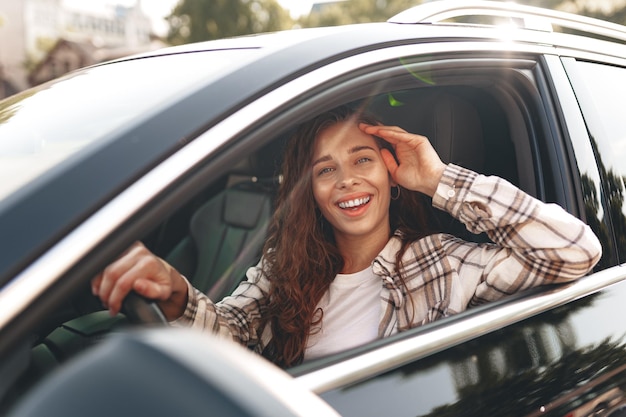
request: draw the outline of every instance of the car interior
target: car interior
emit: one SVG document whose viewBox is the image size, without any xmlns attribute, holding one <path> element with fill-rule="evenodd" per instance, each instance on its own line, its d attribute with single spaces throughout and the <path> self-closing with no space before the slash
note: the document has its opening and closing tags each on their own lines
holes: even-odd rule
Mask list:
<svg viewBox="0 0 626 417">
<path fill-rule="evenodd" d="M 255 264 L 260 258 L 268 223 L 273 211 L 273 205 L 280 181 L 280 155 L 288 134 L 283 135 L 240 162 L 219 182 L 224 187 L 211 197 L 189 204 L 184 214 L 178 213 L 160 226 L 151 236 L 151 248 L 185 275 L 195 286 L 215 299 L 220 299 L 231 292 L 243 277 L 248 266 Z M 376 116 L 382 123 L 401 127 L 410 132 L 416 132 L 429 138 L 443 161 L 453 163 L 487 175 L 497 175 L 524 189 L 531 194 L 536 194 L 533 178 L 527 170 L 520 171 L 518 164 L 524 167 L 532 166 L 532 161 L 519 161 L 516 146 L 511 139 L 509 117 L 495 97 L 484 89 L 467 86 L 444 87 L 398 90 L 352 102 L 351 106 L 364 108 Z M 487 236 L 475 236 L 466 231 L 465 227 L 445 213 L 437 212 L 438 227 L 444 231 L 474 241 L 486 241 Z M 186 233 L 180 238 L 173 230 Z M 165 239 L 173 234 L 178 240 Z"/>
<path fill-rule="evenodd" d="M 222 181 L 224 188 L 201 204 L 195 203 L 191 215 L 185 213 L 187 224 L 173 218 L 164 223 L 153 236 L 152 248 L 187 277 L 194 286 L 217 300 L 231 293 L 245 274 L 246 269 L 259 260 L 280 179 L 280 154 L 285 138 L 281 137 L 240 162 Z M 444 161 L 454 163 L 487 175 L 497 175 L 519 185 L 519 176 L 514 145 L 509 139 L 508 127 L 503 110 L 485 92 L 469 87 L 455 87 L 397 91 L 378 96 L 366 102 L 358 101 L 353 106 L 364 106 L 385 124 L 399 126 L 410 132 L 419 132 L 430 139 Z M 440 229 L 469 240 L 486 241 L 486 236 L 473 236 L 458 222 L 445 213 L 437 212 Z M 162 237 L 170 235 L 167 229 L 186 230 L 185 235 L 173 246 Z"/>
<path fill-rule="evenodd" d="M 167 260 L 190 280 L 192 284 L 216 301 L 231 293 L 245 275 L 246 269 L 257 262 L 260 257 L 280 180 L 280 156 L 288 131 L 231 167 L 227 174 L 210 184 L 200 193 L 153 229 L 143 240 L 152 251 Z M 527 131 L 529 124 L 512 95 L 498 87 L 498 78 L 504 79 L 501 73 L 487 83 L 442 83 L 436 86 L 396 89 L 354 101 L 351 105 L 361 107 L 374 114 L 385 124 L 399 126 L 410 132 L 422 134 L 430 139 L 444 162 L 454 163 L 487 175 L 499 175 L 533 195 L 537 195 L 531 148 L 532 144 Z M 101 340 L 105 335 L 128 321 L 122 314 L 111 318 L 95 300 L 75 302 L 71 309 L 81 312 L 80 316 L 58 326 L 59 321 L 36 336 L 28 369 L 14 389 L 16 396 L 68 358 Z M 444 213 L 438 213 L 441 230 L 475 241 L 487 241 L 488 237 L 471 235 L 458 221 Z"/>
</svg>

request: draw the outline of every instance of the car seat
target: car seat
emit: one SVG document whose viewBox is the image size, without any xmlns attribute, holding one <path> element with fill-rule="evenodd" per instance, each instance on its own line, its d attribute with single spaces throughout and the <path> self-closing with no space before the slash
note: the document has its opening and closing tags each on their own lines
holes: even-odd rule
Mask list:
<svg viewBox="0 0 626 417">
<path fill-rule="evenodd" d="M 370 111 L 382 119 L 383 124 L 396 125 L 410 132 L 426 136 L 431 142 L 444 163 L 453 163 L 478 172 L 484 171 L 485 150 L 481 120 L 476 107 L 467 100 L 460 96 L 444 90 L 428 89 L 422 89 L 396 93 L 377 99 L 370 107 Z"/>
<path fill-rule="evenodd" d="M 206 293 L 212 299 L 217 301 L 230 293 L 244 277 L 247 269 L 259 260 L 266 235 L 268 224 L 272 214 L 278 182 L 274 175 L 274 155 L 253 155 L 233 169 L 231 179 L 232 183 L 201 206 L 192 215 L 189 224 L 189 233 L 165 258 L 169 263 L 186 276 L 194 287 Z"/>
</svg>

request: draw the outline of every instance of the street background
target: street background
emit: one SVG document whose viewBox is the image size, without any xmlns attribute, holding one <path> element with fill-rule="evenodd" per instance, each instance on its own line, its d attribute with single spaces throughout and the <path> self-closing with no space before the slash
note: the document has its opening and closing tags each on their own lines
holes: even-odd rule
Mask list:
<svg viewBox="0 0 626 417">
<path fill-rule="evenodd" d="M 147 0 L 0 0 L 0 99 L 60 76 L 75 69 L 101 62 L 168 46 L 235 36 L 289 29 L 383 21 L 404 10 L 430 0 Z M 626 0 L 520 0 L 519 3 L 576 13 L 626 25 Z"/>
</svg>

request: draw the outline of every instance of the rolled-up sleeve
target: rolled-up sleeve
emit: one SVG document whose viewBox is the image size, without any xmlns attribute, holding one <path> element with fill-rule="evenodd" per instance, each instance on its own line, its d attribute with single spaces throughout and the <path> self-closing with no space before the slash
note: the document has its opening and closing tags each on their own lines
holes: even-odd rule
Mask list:
<svg viewBox="0 0 626 417">
<path fill-rule="evenodd" d="M 240 284 L 231 296 L 226 297 L 216 304 L 203 293 L 196 289 L 188 282 L 188 303 L 182 316 L 171 323 L 173 326 L 188 327 L 204 331 L 208 331 L 223 337 L 230 338 L 245 346 L 254 346 L 259 342 L 261 335 L 262 316 L 266 305 L 269 283 L 262 272 L 260 260 L 259 265 L 249 268 L 246 274 L 247 279 Z"/>
<path fill-rule="evenodd" d="M 474 282 L 467 282 L 467 296 L 471 296 L 473 304 L 495 299 L 527 288 L 544 284 L 572 281 L 588 273 L 599 260 L 602 252 L 600 242 L 588 226 L 556 204 L 548 204 L 535 199 L 501 178 L 484 176 L 454 165 L 449 165 L 445 171 L 433 200 L 434 206 L 448 212 L 463 223 L 471 233 L 485 232 L 495 244 L 484 244 L 471 247 L 459 244 L 454 240 L 449 240 L 450 256 L 458 261 L 459 277 L 463 281 L 463 269 L 473 270 L 473 275 L 479 274 L 478 285 Z"/>
</svg>

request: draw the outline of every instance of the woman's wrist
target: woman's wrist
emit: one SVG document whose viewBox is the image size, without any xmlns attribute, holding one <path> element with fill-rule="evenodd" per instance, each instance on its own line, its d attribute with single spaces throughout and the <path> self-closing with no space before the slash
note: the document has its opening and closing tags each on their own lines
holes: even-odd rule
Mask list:
<svg viewBox="0 0 626 417">
<path fill-rule="evenodd" d="M 170 321 L 176 320 L 184 314 L 188 301 L 188 285 L 186 279 L 175 270 L 173 268 L 170 272 L 172 279 L 172 291 L 168 299 L 160 302 L 159 305 L 166 318 Z"/>
<path fill-rule="evenodd" d="M 429 176 L 429 180 L 425 187 L 424 193 L 432 198 L 435 194 L 440 183 L 442 177 L 447 165 L 442 163 L 436 167 L 433 171 L 433 173 Z"/>
</svg>

